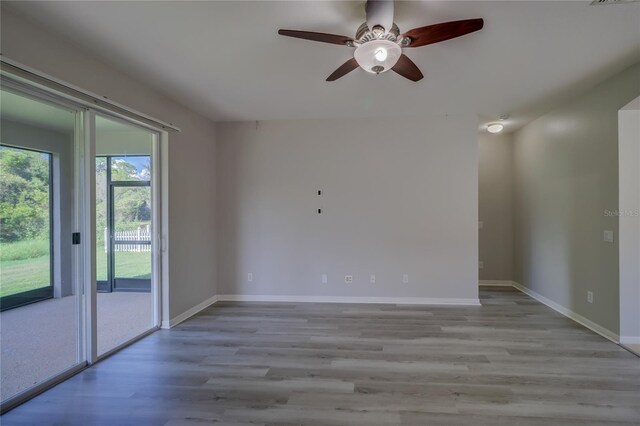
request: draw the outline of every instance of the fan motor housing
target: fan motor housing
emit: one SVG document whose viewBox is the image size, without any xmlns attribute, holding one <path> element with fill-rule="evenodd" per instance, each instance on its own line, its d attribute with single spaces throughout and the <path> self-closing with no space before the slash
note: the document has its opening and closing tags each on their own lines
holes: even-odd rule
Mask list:
<svg viewBox="0 0 640 426">
<path fill-rule="evenodd" d="M 378 27 L 370 30 L 366 22 L 361 24 L 356 32 L 355 40 L 356 40 L 360 43 L 364 43 L 376 39 L 385 39 L 389 40 L 393 42 L 397 42 L 400 32 L 399 28 L 397 24 L 393 23 L 392 27 L 389 31 L 385 31 L 382 27 Z"/>
</svg>

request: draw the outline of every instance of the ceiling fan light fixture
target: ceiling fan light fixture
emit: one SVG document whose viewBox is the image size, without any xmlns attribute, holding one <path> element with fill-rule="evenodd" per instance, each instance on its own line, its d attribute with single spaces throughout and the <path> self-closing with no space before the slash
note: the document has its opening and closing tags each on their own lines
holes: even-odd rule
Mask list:
<svg viewBox="0 0 640 426">
<path fill-rule="evenodd" d="M 487 131 L 490 133 L 494 133 L 492 134 L 498 133 L 502 131 L 504 127 L 504 125 L 500 123 L 492 123 L 487 126 Z"/>
<path fill-rule="evenodd" d="M 354 57 L 360 67 L 368 72 L 377 74 L 390 70 L 398 61 L 402 53 L 402 49 L 395 43 L 389 40 L 383 39 L 374 40 L 364 43 L 357 47 L 354 53 Z"/>
<path fill-rule="evenodd" d="M 381 47 L 376 50 L 374 54 L 375 59 L 380 62 L 385 61 L 388 55 L 387 51 L 385 48 Z"/>
<path fill-rule="evenodd" d="M 289 37 L 351 47 L 355 47 L 354 55 L 327 77 L 325 81 L 334 81 L 346 75 L 359 67 L 370 73 L 378 74 L 391 70 L 403 77 L 414 82 L 422 80 L 424 76 L 416 64 L 402 52 L 403 48 L 414 48 L 442 42 L 472 33 L 483 28 L 485 22 L 480 18 L 445 22 L 414 28 L 402 34 L 394 20 L 394 0 L 366 0 L 366 21 L 358 27 L 354 38 L 333 34 L 299 30 L 279 29 L 278 34 Z"/>
</svg>

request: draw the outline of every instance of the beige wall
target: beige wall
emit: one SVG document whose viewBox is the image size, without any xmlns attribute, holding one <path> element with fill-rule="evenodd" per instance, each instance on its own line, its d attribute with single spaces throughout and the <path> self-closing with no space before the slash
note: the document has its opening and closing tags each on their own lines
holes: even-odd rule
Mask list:
<svg viewBox="0 0 640 426">
<path fill-rule="evenodd" d="M 340 120 L 301 120 L 218 124 L 218 188 L 219 284 L 221 293 L 247 295 L 414 298 L 437 298 L 476 302 L 478 294 L 477 245 L 477 193 L 478 189 L 477 120 L 473 115 L 412 119 Z M 354 284 L 344 284 L 344 275 L 354 275 Z M 409 274 L 409 283 L 402 284 L 403 274 Z M 322 284 L 321 275 L 327 273 L 328 283 Z M 370 274 L 376 274 L 376 284 L 370 283 Z M 248 282 L 248 272 L 253 274 L 253 282 Z"/>
<path fill-rule="evenodd" d="M 619 329 L 618 217 L 605 215 L 605 210 L 615 211 L 618 207 L 618 110 L 640 94 L 640 64 L 630 68 L 529 124 L 515 134 L 514 159 L 515 183 L 514 202 L 515 280 L 525 286 L 558 304 L 617 334 Z M 615 243 L 603 242 L 603 230 L 615 231 Z M 594 304 L 587 303 L 587 291 L 594 291 Z"/>
<path fill-rule="evenodd" d="M 170 229 L 169 274 L 171 285 L 169 297 L 169 312 L 163 312 L 163 320 L 173 318 L 214 295 L 216 274 L 215 217 L 215 126 L 211 121 L 136 80 L 129 77 L 122 71 L 95 59 L 90 52 L 85 52 L 75 47 L 73 43 L 47 31 L 3 8 L 1 20 L 2 35 L 1 45 L 2 55 L 63 80 L 168 122 L 174 123 L 183 129 L 181 133 L 171 133 L 168 151 L 169 157 L 169 221 Z"/>
<path fill-rule="evenodd" d="M 513 142 L 510 134 L 491 134 L 484 132 L 479 135 L 479 220 L 482 224 L 479 230 L 479 259 L 483 264 L 483 268 L 479 270 L 480 280 L 499 281 L 513 281 L 513 172 L 512 168 L 513 158 Z"/>
</svg>

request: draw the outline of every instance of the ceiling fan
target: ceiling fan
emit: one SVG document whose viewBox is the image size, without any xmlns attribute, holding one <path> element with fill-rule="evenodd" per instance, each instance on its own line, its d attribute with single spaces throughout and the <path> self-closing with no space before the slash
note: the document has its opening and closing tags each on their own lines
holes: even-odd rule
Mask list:
<svg viewBox="0 0 640 426">
<path fill-rule="evenodd" d="M 401 34 L 397 25 L 393 22 L 394 14 L 394 0 L 368 0 L 366 4 L 366 22 L 359 27 L 354 38 L 338 35 L 306 31 L 279 29 L 278 34 L 290 37 L 298 38 L 320 42 L 355 47 L 354 56 L 338 68 L 328 77 L 326 81 L 334 81 L 352 71 L 359 66 L 367 72 L 378 74 L 391 70 L 412 81 L 418 81 L 422 79 L 423 75 L 417 66 L 402 52 L 402 48 L 414 48 L 436 43 L 451 39 L 480 30 L 484 24 L 483 19 L 471 19 L 441 23 L 413 29 Z"/>
</svg>

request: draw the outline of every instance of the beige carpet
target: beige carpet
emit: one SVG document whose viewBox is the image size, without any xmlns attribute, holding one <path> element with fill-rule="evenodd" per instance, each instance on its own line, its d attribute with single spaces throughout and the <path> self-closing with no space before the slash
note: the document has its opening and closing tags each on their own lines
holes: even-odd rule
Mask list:
<svg viewBox="0 0 640 426">
<path fill-rule="evenodd" d="M 0 313 L 0 370 L 1 374 L 0 397 L 4 400 L 78 363 L 77 326 L 77 301 L 75 297 L 66 297 L 59 299 L 51 299 Z M 98 353 L 101 354 L 152 328 L 152 298 L 150 293 L 99 293 L 98 298 Z"/>
</svg>

